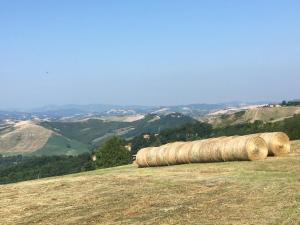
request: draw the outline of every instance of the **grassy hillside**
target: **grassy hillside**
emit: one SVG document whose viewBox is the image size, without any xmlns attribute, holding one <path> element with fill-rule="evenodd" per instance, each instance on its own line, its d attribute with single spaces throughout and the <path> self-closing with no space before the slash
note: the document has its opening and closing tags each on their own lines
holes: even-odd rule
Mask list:
<svg viewBox="0 0 300 225">
<path fill-rule="evenodd" d="M 53 131 L 44 128 L 31 121 L 23 121 L 12 125 L 7 126 L 5 129 L 0 130 L 0 153 L 30 153 L 35 151 L 43 147 L 47 142 L 53 133 Z"/>
<path fill-rule="evenodd" d="M 275 122 L 280 121 L 284 119 L 292 117 L 295 114 L 299 114 L 300 112 L 300 107 L 294 106 L 291 106 L 287 107 L 275 107 L 273 108 L 269 107 L 255 108 L 237 112 L 235 113 L 227 114 L 223 114 L 215 116 L 211 116 L 204 119 L 204 121 L 205 121 L 211 124 L 216 127 L 224 127 L 232 125 L 240 124 L 245 123 L 252 123 L 258 120 L 265 122 Z"/>
<path fill-rule="evenodd" d="M 89 151 L 88 146 L 75 140 L 69 139 L 49 129 L 43 127 L 39 125 L 32 121 L 24 121 L 14 124 L 10 125 L 0 131 L 0 153 L 4 155 L 12 155 L 17 154 L 34 155 L 38 156 L 43 155 L 75 155 L 83 153 Z"/>
<path fill-rule="evenodd" d="M 53 155 L 76 155 L 84 153 L 89 152 L 88 146 L 75 140 L 72 140 L 64 137 L 60 135 L 54 134 L 49 138 L 47 142 L 43 147 L 36 151 L 30 154 L 37 156 L 41 156 L 42 155 L 46 156 Z"/>
<path fill-rule="evenodd" d="M 54 178 L 31 181 L 1 186 L 0 199 L 0 215 L 2 224 L 146 224 L 300 224 L 300 141 L 293 142 L 292 152 L 289 156 L 280 158 L 270 158 L 264 161 L 193 164 L 165 167 L 140 169 L 132 165 L 101 170 Z"/>
<path fill-rule="evenodd" d="M 45 122 L 41 124 L 41 125 L 58 133 L 66 137 L 71 139 L 76 140 L 87 145 L 96 145 L 102 142 L 109 137 L 115 135 L 121 136 L 127 138 L 132 137 L 139 134 L 148 132 L 155 133 L 163 130 L 180 126 L 186 123 L 196 122 L 197 121 L 187 116 L 182 115 L 177 113 L 173 113 L 168 115 L 160 116 L 152 114 L 148 115 L 141 119 L 136 121 L 130 122 L 108 121 L 97 119 L 90 119 L 82 121 L 72 122 Z"/>
<path fill-rule="evenodd" d="M 109 138 L 116 135 L 124 138 L 128 138 L 148 132 L 157 133 L 163 130 L 180 126 L 187 123 L 193 123 L 198 121 L 178 113 L 170 113 L 172 114 L 157 116 L 159 115 L 150 114 L 146 116 L 133 117 L 123 118 L 119 121 L 115 118 L 109 120 L 95 119 L 87 119 L 75 122 L 45 122 L 39 123 L 31 121 L 24 121 L 0 128 L 0 153 L 7 155 L 18 154 L 43 155 L 74 155 L 87 152 L 102 143 Z"/>
</svg>

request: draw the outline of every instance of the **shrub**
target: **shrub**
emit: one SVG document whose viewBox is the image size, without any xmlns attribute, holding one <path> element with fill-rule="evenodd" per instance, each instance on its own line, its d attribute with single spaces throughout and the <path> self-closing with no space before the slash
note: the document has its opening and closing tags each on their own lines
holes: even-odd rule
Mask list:
<svg viewBox="0 0 300 225">
<path fill-rule="evenodd" d="M 121 139 L 116 137 L 113 137 L 107 141 L 101 146 L 96 150 L 96 158 L 97 156 L 96 164 L 97 168 L 104 168 L 117 166 L 129 164 L 131 162 L 131 158 L 130 153 L 124 146 L 125 146 L 125 142 Z"/>
</svg>

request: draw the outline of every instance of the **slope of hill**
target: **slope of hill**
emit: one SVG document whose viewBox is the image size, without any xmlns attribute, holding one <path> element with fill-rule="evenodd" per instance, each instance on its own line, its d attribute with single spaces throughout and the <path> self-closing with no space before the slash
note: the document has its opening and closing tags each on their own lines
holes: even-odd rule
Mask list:
<svg viewBox="0 0 300 225">
<path fill-rule="evenodd" d="M 52 131 L 39 126 L 34 123 L 30 121 L 24 121 L 16 123 L 12 126 L 10 126 L 0 132 L 0 152 L 9 152 L 13 153 L 24 152 L 32 152 L 37 150 L 44 146 L 47 142 L 49 138 L 53 133 Z"/>
<path fill-rule="evenodd" d="M 74 155 L 79 154 L 84 152 L 88 152 L 87 146 L 74 140 L 71 140 L 58 134 L 50 129 L 47 129 L 32 121 L 22 121 L 15 124 L 8 125 L 4 129 L 0 130 L 0 153 L 6 155 L 16 154 L 39 155 L 55 155 L 59 154 Z"/>
<path fill-rule="evenodd" d="M 242 110 L 237 112 L 231 113 L 226 113 L 218 115 L 216 115 L 208 116 L 202 120 L 211 124 L 216 127 L 218 126 L 222 126 L 223 127 L 233 125 L 250 122 L 251 123 L 258 120 L 265 122 L 275 122 L 288 118 L 292 117 L 295 114 L 299 114 L 300 112 L 300 107 L 295 106 L 291 106 L 287 107 L 262 107 L 254 108 L 246 110 Z"/>
<path fill-rule="evenodd" d="M 3 124 L 0 128 L 0 153 L 5 154 L 21 154 L 46 155 L 74 155 L 86 152 L 97 146 L 110 137 L 116 135 L 124 138 L 128 138 L 145 133 L 157 133 L 163 130 L 180 126 L 187 123 L 193 123 L 198 121 L 178 113 L 172 113 L 167 115 L 158 115 L 152 114 L 146 115 L 118 116 L 120 117 L 112 116 L 101 118 L 86 119 L 70 122 L 44 122 L 24 121 L 15 123 Z"/>
<path fill-rule="evenodd" d="M 32 153 L 32 155 L 39 156 L 61 155 L 76 155 L 84 153 L 90 152 L 88 146 L 82 143 L 75 140 L 72 140 L 57 134 L 53 134 L 48 140 L 46 144 L 36 151 Z"/>
<path fill-rule="evenodd" d="M 191 164 L 165 167 L 140 169 L 132 165 L 65 176 L 18 183 L 1 186 L 0 199 L 0 209 L 1 223 L 6 224 L 300 224 L 300 141 L 293 142 L 292 152 L 288 157 L 272 158 L 261 161 Z"/>
<path fill-rule="evenodd" d="M 115 135 L 124 137 L 129 138 L 140 134 L 149 132 L 153 133 L 158 132 L 162 130 L 176 127 L 180 126 L 186 123 L 191 123 L 196 122 L 196 120 L 178 113 L 171 113 L 173 114 L 163 115 L 159 116 L 154 114 L 150 114 L 133 121 L 117 121 L 116 119 L 112 120 L 94 119 L 87 119 L 79 121 L 73 122 L 44 122 L 40 124 L 48 129 L 50 129 L 66 137 L 83 143 L 89 145 L 97 145 L 107 138 Z"/>
</svg>

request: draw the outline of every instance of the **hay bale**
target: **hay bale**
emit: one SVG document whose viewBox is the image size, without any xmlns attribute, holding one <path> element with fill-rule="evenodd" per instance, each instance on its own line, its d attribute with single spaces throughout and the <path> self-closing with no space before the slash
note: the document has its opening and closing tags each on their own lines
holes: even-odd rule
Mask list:
<svg viewBox="0 0 300 225">
<path fill-rule="evenodd" d="M 149 148 L 144 148 L 140 150 L 139 150 L 136 156 L 136 162 L 139 167 L 148 167 L 149 165 L 147 163 L 146 156 L 147 158 L 147 153 Z"/>
<path fill-rule="evenodd" d="M 263 138 L 258 137 L 255 137 L 248 139 L 244 146 L 245 149 L 247 153 L 247 158 L 244 159 L 247 160 L 252 160 L 250 161 L 257 160 L 261 160 L 267 158 L 268 152 L 268 148 L 266 143 Z M 241 142 L 240 145 L 243 145 Z"/>
<path fill-rule="evenodd" d="M 288 135 L 282 132 L 274 132 L 270 133 L 263 133 L 259 135 L 260 137 L 264 139 L 268 146 L 268 151 L 269 149 L 268 155 L 273 156 L 280 156 L 285 155 L 289 153 L 291 148 L 290 145 L 290 141 Z"/>
<path fill-rule="evenodd" d="M 140 167 L 173 165 L 185 163 L 214 162 L 244 160 L 258 160 L 265 159 L 268 154 L 268 147 L 264 139 L 256 135 L 249 135 L 247 136 L 237 136 L 213 138 L 190 142 L 176 142 L 158 147 L 145 148 L 139 151 L 137 155 L 137 163 Z"/>
<path fill-rule="evenodd" d="M 177 152 L 180 146 L 183 142 L 176 142 L 169 144 L 166 150 L 166 159 L 168 163 L 168 165 L 176 165 L 178 160 L 177 157 Z"/>
<path fill-rule="evenodd" d="M 212 140 L 208 143 L 207 144 L 207 149 L 203 148 L 200 155 L 200 158 L 202 158 L 201 155 L 204 157 L 205 157 L 205 162 L 215 162 L 222 161 L 222 155 L 220 149 L 221 149 L 220 146 L 221 145 L 223 144 L 223 140 L 227 137 L 220 137 Z"/>
<path fill-rule="evenodd" d="M 285 155 L 289 153 L 291 148 L 290 145 L 290 141 L 288 135 L 282 132 L 270 132 L 266 133 L 260 133 L 247 135 L 247 136 L 251 136 L 253 137 L 258 136 L 264 139 L 264 140 L 267 144 L 268 148 L 268 156 L 281 156 Z"/>
<path fill-rule="evenodd" d="M 156 157 L 159 148 L 155 147 L 151 147 L 150 149 L 149 147 L 146 153 L 146 162 L 148 165 L 149 166 L 154 167 L 152 166 L 156 166 L 158 165 L 156 160 L 157 156 Z"/>
<path fill-rule="evenodd" d="M 167 149 L 170 144 L 165 144 L 167 145 L 164 145 L 158 148 L 157 152 L 156 157 L 157 166 L 167 166 L 168 164 L 167 156 L 166 152 L 167 154 Z"/>
<path fill-rule="evenodd" d="M 189 162 L 194 163 L 201 162 L 199 158 L 203 158 L 202 159 L 204 158 L 199 156 L 200 152 L 203 148 L 202 146 L 205 146 L 206 143 L 211 141 L 212 140 L 216 138 L 209 138 L 211 139 L 207 139 L 195 141 L 191 142 L 191 146 L 189 150 Z"/>
<path fill-rule="evenodd" d="M 210 146 L 217 140 L 215 138 L 211 139 L 205 140 L 196 144 L 193 149 L 194 152 L 193 157 L 193 162 L 209 162 L 210 160 L 210 156 L 211 152 L 210 151 Z"/>
<path fill-rule="evenodd" d="M 176 148 L 177 157 L 176 155 L 177 163 L 178 164 L 182 164 L 189 163 L 189 151 L 191 147 L 192 146 L 190 142 L 181 142 L 183 143 L 178 143 L 178 145 L 176 146 L 177 150 Z"/>
<path fill-rule="evenodd" d="M 238 137 L 229 138 L 224 140 L 223 141 L 223 146 L 221 146 L 221 150 L 222 158 L 223 161 L 246 160 L 261 160 L 266 158 L 268 153 L 268 150 L 267 145 L 263 139 L 257 136 L 240 136 Z"/>
</svg>

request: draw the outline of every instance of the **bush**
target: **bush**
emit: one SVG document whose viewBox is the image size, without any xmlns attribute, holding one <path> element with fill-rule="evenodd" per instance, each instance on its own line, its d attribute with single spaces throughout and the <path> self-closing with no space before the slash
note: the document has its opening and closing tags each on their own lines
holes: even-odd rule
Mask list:
<svg viewBox="0 0 300 225">
<path fill-rule="evenodd" d="M 130 152 L 123 146 L 125 146 L 125 142 L 121 139 L 116 137 L 113 137 L 107 141 L 101 146 L 96 150 L 96 158 L 97 156 L 96 164 L 97 168 L 105 168 L 123 165 L 129 164 L 131 161 L 131 157 Z"/>
</svg>

